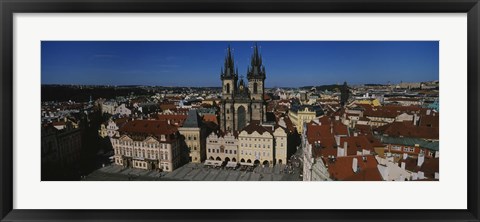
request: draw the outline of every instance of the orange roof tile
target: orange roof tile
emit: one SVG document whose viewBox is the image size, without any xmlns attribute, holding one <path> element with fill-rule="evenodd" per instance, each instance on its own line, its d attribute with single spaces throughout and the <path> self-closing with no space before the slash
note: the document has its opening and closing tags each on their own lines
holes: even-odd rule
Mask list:
<svg viewBox="0 0 480 222">
<path fill-rule="evenodd" d="M 174 134 L 179 130 L 174 126 L 168 124 L 167 121 L 153 120 L 135 120 L 128 122 L 119 129 L 120 134 L 125 134 L 137 136 L 153 136 L 158 138 L 162 135 L 170 135 Z"/>
<path fill-rule="evenodd" d="M 362 156 L 353 156 L 339 157 L 332 161 L 325 157 L 323 160 L 328 165 L 328 169 L 331 178 L 335 180 L 346 181 L 381 181 L 382 179 L 381 175 L 377 167 L 378 162 L 373 155 L 367 155 L 364 162 Z M 352 168 L 352 164 L 355 157 L 357 160 L 358 171 L 355 173 Z"/>
<path fill-rule="evenodd" d="M 203 120 L 207 122 L 212 122 L 216 124 L 218 124 L 217 121 L 217 116 L 214 114 L 204 114 L 203 116 Z"/>
</svg>

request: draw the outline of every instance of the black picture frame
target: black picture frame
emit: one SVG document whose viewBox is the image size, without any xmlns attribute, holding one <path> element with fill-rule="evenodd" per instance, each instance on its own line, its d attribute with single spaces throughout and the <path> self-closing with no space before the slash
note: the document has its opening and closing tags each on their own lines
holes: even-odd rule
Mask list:
<svg viewBox="0 0 480 222">
<path fill-rule="evenodd" d="M 1 93 L 0 102 L 1 106 L 0 133 L 0 168 L 0 217 L 2 221 L 151 221 L 221 221 L 225 220 L 244 221 L 295 221 L 300 219 L 314 221 L 370 221 L 374 220 L 405 221 L 479 221 L 479 151 L 478 119 L 479 103 L 479 45 L 480 5 L 478 0 L 357 0 L 247 0 L 140 0 L 88 0 L 84 1 L 50 0 L 0 0 L 1 18 L 1 36 L 0 47 L 2 51 L 0 63 L 1 71 L 0 81 Z M 338 13 L 415 13 L 419 12 L 434 13 L 449 13 L 460 12 L 468 14 L 468 159 L 468 209 L 464 210 L 25 210 L 13 209 L 13 162 L 12 158 L 13 148 L 13 93 L 13 13 L 129 13 L 127 12 L 146 13 L 157 13 L 188 12 L 201 13 L 206 12 L 215 13 L 220 12 L 237 13 L 254 12 L 252 13 L 307 12 Z"/>
</svg>

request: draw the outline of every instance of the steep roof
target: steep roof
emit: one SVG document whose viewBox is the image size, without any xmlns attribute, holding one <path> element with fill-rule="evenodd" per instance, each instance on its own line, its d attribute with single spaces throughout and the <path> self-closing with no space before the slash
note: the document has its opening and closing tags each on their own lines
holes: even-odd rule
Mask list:
<svg viewBox="0 0 480 222">
<path fill-rule="evenodd" d="M 324 158 L 324 162 L 328 165 L 328 169 L 331 178 L 335 180 L 346 181 L 381 181 L 382 179 L 381 175 L 377 167 L 378 163 L 373 155 L 369 155 L 365 156 L 351 156 L 339 157 L 332 161 L 332 159 Z M 357 160 L 358 171 L 355 173 L 352 168 L 352 164 L 355 157 Z M 365 157 L 365 159 L 362 158 Z"/>
<path fill-rule="evenodd" d="M 431 179 L 435 178 L 435 172 L 439 173 L 439 158 L 425 158 L 423 163 L 420 167 L 417 165 L 418 161 L 418 159 L 414 159 L 409 157 L 410 158 L 404 159 L 400 159 L 398 163 L 399 167 L 403 161 L 405 164 L 405 169 L 412 172 L 417 172 L 421 171 L 424 172 L 424 176 L 427 177 Z"/>
<path fill-rule="evenodd" d="M 407 137 L 427 139 L 439 139 L 439 128 L 437 127 L 418 126 L 414 125 L 410 122 L 394 122 L 381 127 L 375 129 L 385 135 L 396 137 Z"/>
<path fill-rule="evenodd" d="M 330 125 L 318 125 L 312 122 L 307 125 L 307 139 L 310 145 L 312 143 L 312 155 L 316 158 L 323 156 L 337 155 L 336 142 L 334 136 L 331 131 Z"/>
<path fill-rule="evenodd" d="M 251 121 L 250 124 L 243 128 L 240 132 L 245 131 L 249 134 L 252 134 L 254 132 L 258 132 L 260 134 L 264 134 L 262 133 L 269 132 L 271 135 L 272 133 L 272 129 L 264 126 L 260 125 L 258 121 Z"/>
<path fill-rule="evenodd" d="M 193 110 L 189 110 L 187 117 L 183 124 L 183 127 L 196 128 L 200 127 L 202 122 L 201 123 L 201 118 L 198 114 L 197 110 L 191 109 Z"/>
<path fill-rule="evenodd" d="M 216 124 L 218 124 L 217 117 L 215 114 L 204 114 L 203 116 L 203 120 L 206 122 L 212 122 Z"/>
<path fill-rule="evenodd" d="M 149 136 L 157 137 L 158 139 L 162 135 L 171 135 L 177 133 L 177 128 L 167 123 L 167 121 L 153 120 L 134 120 L 124 124 L 119 130 L 120 134 L 125 134 L 144 137 Z"/>
<path fill-rule="evenodd" d="M 181 114 L 157 114 L 157 119 L 161 121 L 169 121 L 173 124 L 177 124 L 178 126 L 182 126 L 184 123 L 187 117 L 187 115 Z"/>
<path fill-rule="evenodd" d="M 348 135 L 348 130 L 347 126 L 343 124 L 339 121 L 334 121 L 333 126 L 333 130 L 335 135 Z"/>
<path fill-rule="evenodd" d="M 340 138 L 340 147 L 344 147 L 344 143 L 347 142 L 347 155 L 356 155 L 357 151 L 362 151 L 363 149 L 371 151 L 374 151 L 372 144 L 370 142 L 367 137 L 363 135 L 359 135 L 359 136 L 348 137 L 344 137 Z"/>
</svg>

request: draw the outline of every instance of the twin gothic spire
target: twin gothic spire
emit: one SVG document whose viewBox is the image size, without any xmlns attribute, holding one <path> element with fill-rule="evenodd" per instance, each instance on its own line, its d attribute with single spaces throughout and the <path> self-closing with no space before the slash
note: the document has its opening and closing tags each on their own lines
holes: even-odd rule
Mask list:
<svg viewBox="0 0 480 222">
<path fill-rule="evenodd" d="M 249 67 L 247 69 L 247 78 L 251 79 L 252 78 L 256 78 L 265 79 L 266 74 L 265 72 L 265 68 L 262 63 L 262 58 L 258 51 L 258 47 L 256 43 L 255 43 L 254 47 L 254 51 L 252 56 L 251 57 L 251 63 Z"/>
<path fill-rule="evenodd" d="M 224 65 L 224 66 L 221 70 L 221 75 L 222 79 L 225 78 L 230 78 L 235 77 L 233 78 L 238 78 L 238 69 L 239 68 L 235 69 L 234 59 L 232 53 L 231 47 L 229 45 L 227 49 L 227 54 L 225 58 Z"/>
<path fill-rule="evenodd" d="M 262 62 L 262 58 L 259 52 L 256 42 L 253 47 L 254 51 L 251 57 L 251 62 L 247 69 L 247 79 L 265 79 L 266 75 L 265 68 Z M 238 79 L 238 68 L 235 68 L 234 59 L 232 54 L 232 50 L 230 46 L 227 47 L 227 53 L 225 58 L 224 65 L 221 69 L 221 79 L 227 78 L 231 78 Z"/>
</svg>

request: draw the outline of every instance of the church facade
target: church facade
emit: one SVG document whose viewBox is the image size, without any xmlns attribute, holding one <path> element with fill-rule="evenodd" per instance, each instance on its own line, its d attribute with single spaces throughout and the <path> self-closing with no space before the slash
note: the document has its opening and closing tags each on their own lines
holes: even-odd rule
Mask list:
<svg viewBox="0 0 480 222">
<path fill-rule="evenodd" d="M 264 94 L 266 74 L 264 65 L 262 63 L 262 58 L 259 52 L 256 43 L 253 48 L 253 52 L 250 64 L 247 70 L 247 77 L 248 83 L 245 83 L 242 77 L 241 77 L 239 82 L 238 70 L 235 66 L 234 60 L 230 46 L 227 49 L 227 53 L 225 58 L 224 65 L 221 70 L 222 92 L 222 96 L 220 106 L 220 129 L 225 132 L 240 131 L 251 122 L 254 121 L 261 123 L 266 122 L 266 106 L 264 98 Z"/>
</svg>

